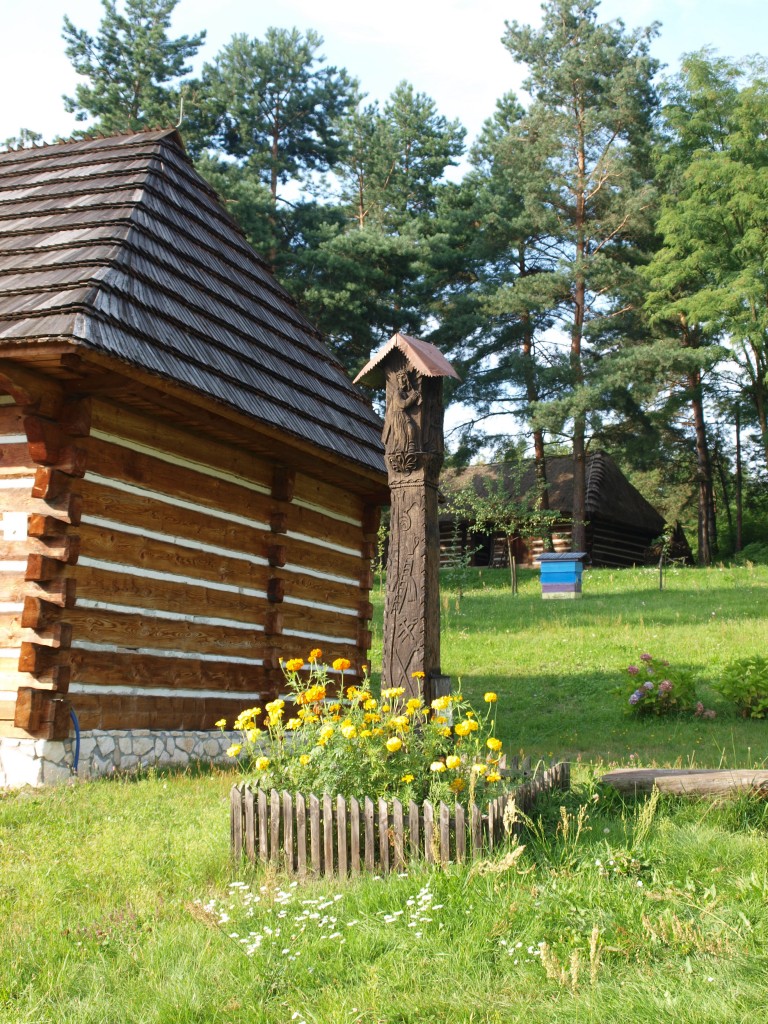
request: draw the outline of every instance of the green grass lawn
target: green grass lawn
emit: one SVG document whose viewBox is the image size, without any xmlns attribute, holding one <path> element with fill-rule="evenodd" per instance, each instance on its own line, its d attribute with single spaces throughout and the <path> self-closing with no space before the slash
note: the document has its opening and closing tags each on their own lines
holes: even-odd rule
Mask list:
<svg viewBox="0 0 768 1024">
<path fill-rule="evenodd" d="M 470 570 L 460 599 L 455 588 L 443 593 L 442 669 L 475 701 L 489 688 L 499 693 L 500 733 L 512 750 L 539 756 L 553 755 L 590 761 L 627 762 L 631 755 L 644 763 L 749 766 L 768 757 L 765 722 L 741 720 L 708 686 L 725 663 L 746 655 L 768 652 L 768 568 L 668 569 L 661 592 L 657 569 L 586 571 L 581 600 L 542 601 L 538 573 L 522 571 L 518 596 L 511 595 L 507 570 Z M 718 713 L 714 722 L 690 719 L 638 719 L 625 715 L 626 699 L 614 695 L 615 687 L 627 685 L 626 667 L 645 652 L 694 671 L 701 684 L 701 698 Z"/>
<path fill-rule="evenodd" d="M 581 602 L 542 602 L 536 577 L 525 575 L 518 598 L 505 593 L 503 572 L 472 573 L 460 601 L 454 589 L 445 591 L 443 666 L 476 699 L 489 687 L 498 691 L 503 735 L 514 751 L 581 755 L 572 793 L 543 802 L 521 840 L 523 852 L 433 874 L 412 870 L 402 877 L 294 885 L 290 879 L 233 865 L 229 860 L 228 793 L 235 774 L 222 771 L 105 780 L 32 792 L 0 793 L 0 1024 L 500 1024 L 660 1024 L 764 1024 L 768 984 L 768 804 L 747 797 L 723 803 L 677 800 L 624 801 L 595 783 L 595 763 L 626 760 L 742 765 L 766 762 L 768 723 L 744 721 L 719 704 L 714 722 L 680 719 L 634 722 L 611 692 L 627 664 L 645 650 L 696 670 L 704 684 L 731 658 L 768 649 L 768 570 L 670 571 L 661 594 L 653 572 L 588 573 Z"/>
</svg>

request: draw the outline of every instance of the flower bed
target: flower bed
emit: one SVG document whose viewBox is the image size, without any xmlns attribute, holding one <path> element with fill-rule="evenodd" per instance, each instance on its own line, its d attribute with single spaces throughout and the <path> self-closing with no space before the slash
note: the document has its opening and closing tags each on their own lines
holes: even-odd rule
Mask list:
<svg viewBox="0 0 768 1024">
<path fill-rule="evenodd" d="M 461 861 L 495 846 L 514 825 L 514 809 L 522 809 L 543 789 L 568 788 L 568 765 L 558 765 L 514 789 L 501 740 L 495 735 L 497 695 L 488 691 L 484 696 L 485 711 L 479 715 L 460 694 L 439 696 L 427 707 L 420 696 L 408 696 L 402 687 L 385 687 L 376 698 L 365 680 L 345 688 L 344 677 L 350 662 L 338 658 L 331 667 L 321 664 L 322 651 L 314 649 L 306 660 L 298 658 L 282 663 L 288 694 L 264 705 L 243 710 L 233 725 L 243 737 L 228 750 L 250 782 L 232 790 L 232 843 L 234 855 L 272 863 L 293 873 L 356 874 L 361 868 L 386 872 L 416 858 L 430 862 Z"/>
</svg>

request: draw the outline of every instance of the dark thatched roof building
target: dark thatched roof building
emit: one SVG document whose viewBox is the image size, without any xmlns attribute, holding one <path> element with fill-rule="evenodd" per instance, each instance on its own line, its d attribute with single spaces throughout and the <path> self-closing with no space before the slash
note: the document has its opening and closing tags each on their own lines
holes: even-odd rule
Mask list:
<svg viewBox="0 0 768 1024">
<path fill-rule="evenodd" d="M 68 737 L 73 708 L 83 733 L 84 750 L 124 750 L 123 768 L 139 756 L 129 740 L 140 730 L 140 747 L 151 757 L 175 749 L 171 737 L 199 732 L 209 754 L 213 723 L 282 690 L 279 660 L 320 647 L 327 661 L 344 656 L 359 673 L 370 642 L 368 593 L 379 506 L 388 501 L 379 419 L 203 180 L 193 169 L 176 130 L 70 142 L 0 155 L 0 485 L 3 531 L 0 565 L 0 737 L 15 741 Z M 0 783 L 15 772 L 4 767 L 0 748 Z"/>
<path fill-rule="evenodd" d="M 626 478 L 612 458 L 604 452 L 595 452 L 588 456 L 586 479 L 587 550 L 594 566 L 626 566 L 646 564 L 659 554 L 653 552 L 653 543 L 664 531 L 664 519 Z M 471 486 L 482 495 L 489 481 L 502 479 L 509 494 L 522 495 L 536 492 L 536 480 L 533 463 L 528 464 L 521 475 L 509 464 L 498 463 L 482 466 L 471 466 L 459 472 L 447 472 L 440 483 L 445 493 Z M 572 460 L 568 457 L 552 457 L 546 463 L 549 507 L 561 514 L 562 520 L 553 530 L 553 544 L 556 551 L 570 551 L 570 522 L 573 504 L 573 479 Z M 507 548 L 500 538 L 481 536 L 473 538 L 472 545 L 481 547 L 474 557 L 476 565 L 499 565 L 507 563 Z M 520 564 L 531 564 L 544 549 L 543 537 L 527 538 L 517 537 L 512 551 Z M 467 525 L 455 523 L 452 516 L 446 514 L 441 517 L 441 538 L 445 551 L 449 552 L 458 527 L 459 537 L 466 543 Z"/>
</svg>

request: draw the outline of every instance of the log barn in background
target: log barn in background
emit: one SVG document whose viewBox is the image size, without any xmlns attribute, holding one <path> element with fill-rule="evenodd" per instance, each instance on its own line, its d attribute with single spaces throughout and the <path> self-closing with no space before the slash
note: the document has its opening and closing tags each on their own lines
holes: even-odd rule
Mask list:
<svg viewBox="0 0 768 1024">
<path fill-rule="evenodd" d="M 46 780 L 64 773 L 71 758 L 72 708 L 82 731 L 82 762 L 93 770 L 218 752 L 222 741 L 214 723 L 283 690 L 279 661 L 321 647 L 325 662 L 345 656 L 358 674 L 368 654 L 371 574 L 379 507 L 388 500 L 378 417 L 189 162 L 177 132 L 170 130 L 64 143 L 0 155 L 0 487 L 2 518 L 0 580 L 0 783 Z"/>
<path fill-rule="evenodd" d="M 658 561 L 660 551 L 653 545 L 665 529 L 665 520 L 624 475 L 614 460 L 606 452 L 598 451 L 588 455 L 586 481 L 587 552 L 593 566 L 626 567 Z M 501 567 L 508 565 L 506 537 L 472 534 L 467 523 L 457 522 L 447 510 L 440 517 L 442 559 L 447 563 L 454 557 L 456 546 L 461 550 L 473 549 L 472 565 Z M 507 491 L 514 496 L 536 493 L 536 479 L 533 464 L 528 464 L 520 475 L 511 464 L 497 463 L 445 472 L 440 485 L 447 498 L 451 491 L 472 486 L 482 495 L 486 480 L 502 479 Z M 571 551 L 571 524 L 573 492 L 573 470 L 571 457 L 551 457 L 546 461 L 549 507 L 559 512 L 563 518 L 552 530 L 553 549 L 557 552 Z M 531 566 L 545 549 L 543 537 L 527 538 L 516 536 L 513 545 L 513 554 L 518 564 Z M 674 535 L 675 556 L 690 560 L 691 551 L 679 526 Z"/>
</svg>

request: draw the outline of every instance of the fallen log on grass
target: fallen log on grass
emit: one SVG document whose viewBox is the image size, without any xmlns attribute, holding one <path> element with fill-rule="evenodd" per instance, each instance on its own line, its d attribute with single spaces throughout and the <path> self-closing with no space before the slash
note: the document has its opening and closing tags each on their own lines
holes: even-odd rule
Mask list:
<svg viewBox="0 0 768 1024">
<path fill-rule="evenodd" d="M 751 793 L 762 798 L 768 798 L 768 770 L 739 769 L 729 770 L 634 768 L 625 768 L 612 771 L 602 776 L 601 783 L 612 787 L 624 794 L 650 793 L 655 786 L 663 793 L 701 797 L 734 795 Z"/>
</svg>

